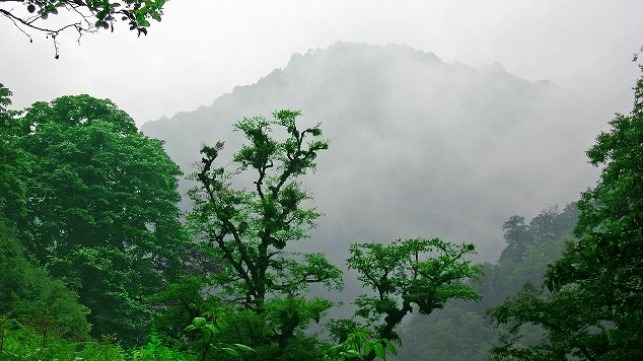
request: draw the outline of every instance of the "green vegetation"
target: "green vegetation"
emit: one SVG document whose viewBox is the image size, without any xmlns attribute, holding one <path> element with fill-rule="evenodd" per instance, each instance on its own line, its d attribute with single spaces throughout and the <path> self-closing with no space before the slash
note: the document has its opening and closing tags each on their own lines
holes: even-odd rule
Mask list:
<svg viewBox="0 0 643 361">
<path fill-rule="evenodd" d="M 1 153 L 9 159 L 2 165 L 7 172 L 1 187 L 8 195 L 1 204 L 2 219 L 6 219 L 3 235 L 8 243 L 14 238 L 8 229 L 14 228 L 23 249 L 13 251 L 12 260 L 20 282 L 30 282 L 40 292 L 51 294 L 45 302 L 75 302 L 75 298 L 90 310 L 88 317 L 92 336 L 113 335 L 127 345 L 142 344 L 151 329 L 151 308 L 143 302 L 145 298 L 159 291 L 163 283 L 180 269 L 177 254 L 188 238 L 179 221 L 177 182 L 180 170 L 164 153 L 161 142 L 143 136 L 137 130 L 132 119 L 110 102 L 82 95 L 57 99 L 50 103 L 37 103 L 22 113 L 4 113 L 1 147 L 10 151 Z M 27 273 L 42 279 L 52 276 L 58 281 L 40 282 L 23 277 L 18 268 L 34 270 Z M 25 300 L 30 308 L 60 308 L 37 303 L 30 294 Z M 18 251 L 26 253 L 33 265 L 16 257 Z M 64 314 L 84 316 L 88 312 L 58 310 Z M 48 316 L 41 319 L 40 323 L 56 323 Z M 3 287 L 14 290 L 9 279 Z M 90 328 L 86 325 L 79 334 L 86 333 Z M 43 334 L 50 327 L 42 326 Z"/>
<path fill-rule="evenodd" d="M 38 358 L 81 357 L 98 347 L 90 336 L 112 345 L 100 346 L 113 357 L 137 359 L 195 359 L 310 360 L 351 355 L 370 360 L 394 351 L 395 329 L 414 304 L 423 314 L 442 307 L 451 298 L 476 298 L 475 292 L 461 281 L 478 275 L 479 270 L 463 258 L 474 250 L 472 245 L 456 246 L 440 240 L 411 239 L 379 248 L 363 244 L 354 244 L 348 266 L 364 273 L 367 265 L 382 277 L 374 283 L 361 276 L 363 283 L 383 292 L 384 302 L 365 302 L 367 295 L 357 300 L 358 314 L 367 315 L 365 325 L 347 323 L 336 347 L 310 330 L 310 325 L 319 323 L 334 303 L 324 298 L 311 296 L 309 287 L 319 285 L 335 291 L 342 288 L 342 272 L 326 260 L 324 254 L 292 252 L 290 245 L 306 237 L 320 215 L 311 205 L 312 198 L 303 188 L 299 179 L 315 168 L 318 153 L 328 148 L 319 125 L 300 130 L 296 121 L 299 112 L 287 110 L 276 112 L 272 121 L 260 117 L 245 118 L 234 126 L 249 141 L 232 158 L 234 166 L 216 167 L 223 143 L 203 147 L 203 164 L 195 178 L 200 184 L 190 193 L 196 205 L 187 218 L 195 238 L 191 243 L 179 220 L 177 182 L 180 170 L 164 153 L 161 142 L 140 135 L 131 118 L 108 100 L 99 100 L 86 95 L 62 97 L 49 103 L 39 102 L 22 112 L 8 111 L 10 91 L 2 87 L 2 143 L 6 174 L 1 185 L 7 194 L 2 203 L 3 278 L 0 287 L 3 292 L 3 352 L 19 354 L 14 339 L 32 340 L 39 335 Z M 395 257 L 377 260 L 376 248 Z M 253 178 L 250 187 L 237 186 Z M 398 311 L 394 305 L 399 296 L 402 303 Z"/>
<path fill-rule="evenodd" d="M 263 358 L 278 359 L 281 355 L 292 354 L 292 348 L 309 338 L 301 333 L 312 320 L 319 320 L 332 303 L 319 298 L 310 298 L 305 294 L 310 284 L 319 284 L 336 289 L 341 287 L 341 271 L 329 263 L 321 253 L 295 254 L 288 252 L 287 245 L 306 237 L 306 230 L 314 226 L 314 220 L 320 216 L 318 212 L 303 205 L 310 197 L 300 186 L 296 179 L 314 167 L 318 152 L 328 148 L 327 143 L 321 137 L 320 126 L 299 130 L 295 122 L 298 112 L 283 110 L 274 114 L 275 119 L 270 121 L 260 117 L 243 119 L 235 125 L 235 129 L 243 133 L 248 141 L 233 157 L 235 165 L 230 171 L 214 165 L 224 144 L 218 142 L 214 147 L 204 146 L 202 152 L 204 156 L 202 168 L 195 177 L 201 185 L 190 193 L 195 202 L 195 207 L 189 218 L 192 227 L 204 241 L 205 252 L 216 261 L 223 263 L 221 269 L 210 276 L 212 286 L 219 290 L 217 297 L 223 306 L 229 306 L 230 318 L 239 317 L 257 325 L 257 329 L 236 329 L 236 343 L 247 344 L 262 351 Z M 234 189 L 231 182 L 234 177 L 240 177 L 251 172 L 253 188 L 247 189 Z M 283 141 L 276 140 L 271 133 L 276 126 L 283 129 L 287 135 Z M 262 345 L 275 345 L 274 352 L 261 348 Z M 298 351 L 307 352 L 307 346 L 302 346 Z"/>
<path fill-rule="evenodd" d="M 570 358 L 582 360 L 639 360 L 643 358 L 643 332 L 640 326 L 643 322 L 643 221 L 643 102 L 643 77 L 636 83 L 634 109 L 630 115 L 618 115 L 610 123 L 612 130 L 599 134 L 596 144 L 588 150 L 587 154 L 593 166 L 604 165 L 599 185 L 583 194 L 578 204 L 580 215 L 574 232 L 578 239 L 568 243 L 561 258 L 549 265 L 545 276 L 544 289 L 527 284 L 515 295 L 493 310 L 492 314 L 498 323 L 508 325 L 508 332 L 491 352 L 497 360 L 544 360 Z M 523 327 L 528 324 L 535 324 L 545 329 L 544 342 L 533 344 L 523 342 Z"/>
<path fill-rule="evenodd" d="M 90 310 L 78 303 L 78 294 L 68 289 L 62 281 L 54 279 L 44 268 L 30 263 L 24 255 L 22 248 L 13 231 L 0 219 L 0 283 L 3 287 L 3 291 L 0 295 L 0 314 L 8 318 L 29 326 L 36 332 L 42 336 L 42 346 L 46 347 L 48 338 L 53 335 L 64 335 L 83 336 L 88 334 L 91 325 L 85 319 Z M 3 328 L 7 327 L 6 323 Z"/>
<path fill-rule="evenodd" d="M 322 360 L 329 361 L 362 360 L 366 358 L 372 358 L 377 357 L 385 361 L 389 352 L 395 356 L 397 353 L 396 349 L 389 339 L 381 338 L 374 338 L 372 333 L 366 329 L 362 328 L 358 328 L 347 334 L 343 341 L 334 346 L 330 347 L 326 352 Z"/>
<path fill-rule="evenodd" d="M 164 152 L 160 142 L 146 137 L 138 132 L 132 119 L 110 102 L 83 95 L 56 99 L 50 103 L 36 103 L 14 121 L 16 130 L 11 146 L 24 152 L 30 166 L 22 168 L 26 197 L 24 201 L 27 212 L 20 216 L 8 215 L 15 220 L 19 237 L 27 253 L 48 269 L 54 277 L 65 281 L 68 286 L 79 293 L 81 303 L 90 308 L 89 322 L 93 323 L 92 336 L 112 334 L 129 345 L 140 344 L 146 338 L 151 326 L 151 311 L 141 300 L 160 290 L 162 284 L 178 266 L 177 252 L 188 239 L 179 221 L 177 182 L 180 171 Z"/>
<path fill-rule="evenodd" d="M 245 118 L 234 125 L 247 141 L 230 159 L 223 161 L 224 143 L 204 147 L 201 168 L 193 175 L 197 185 L 190 193 L 195 207 L 186 217 L 189 231 L 184 228 L 177 206 L 179 169 L 164 152 L 162 142 L 141 135 L 129 116 L 110 102 L 85 95 L 61 97 L 49 103 L 39 102 L 22 112 L 9 110 L 11 91 L 0 86 L 0 351 L 2 360 L 329 360 L 419 359 L 446 360 L 639 360 L 643 358 L 642 234 L 643 214 L 643 78 L 637 83 L 635 107 L 630 115 L 618 115 L 587 153 L 593 165 L 605 165 L 598 186 L 584 193 L 577 204 L 546 209 L 528 222 L 517 214 L 502 225 L 507 245 L 496 264 L 475 265 L 467 258 L 476 251 L 473 245 L 419 237 L 384 243 L 354 243 L 348 247 L 347 265 L 366 292 L 352 301 L 356 310 L 353 319 L 325 320 L 334 303 L 318 294 L 342 290 L 343 273 L 320 253 L 295 252 L 292 245 L 306 238 L 320 216 L 302 182 L 315 168 L 318 155 L 329 147 L 319 125 L 300 128 L 298 111 L 280 110 L 271 121 L 261 117 Z"/>
<path fill-rule="evenodd" d="M 467 282 L 480 276 L 480 267 L 471 265 L 463 256 L 473 252 L 475 246 L 468 244 L 456 245 L 448 243 L 437 239 L 411 239 L 394 242 L 388 245 L 369 243 L 353 244 L 350 249 L 351 255 L 347 261 L 349 268 L 357 270 L 359 274 L 358 280 L 373 291 L 374 295 L 361 295 L 355 302 L 358 308 L 355 314 L 374 326 L 374 333 L 378 339 L 400 341 L 400 337 L 395 330 L 405 316 L 413 312 L 415 306 L 420 314 L 427 315 L 438 309 L 442 309 L 450 299 L 477 300 L 481 296 Z M 376 347 L 370 355 L 367 351 L 366 359 L 373 359 L 375 355 L 380 356 Z"/>
<path fill-rule="evenodd" d="M 38 361 L 70 360 L 115 361 L 150 361 L 154 360 L 165 361 L 192 361 L 196 360 L 195 356 L 173 350 L 163 345 L 156 334 L 152 333 L 147 344 L 139 348 L 127 350 L 120 346 L 110 343 L 108 339 L 100 342 L 87 339 L 87 340 L 72 339 L 56 337 L 51 339 L 46 346 L 42 344 L 42 337 L 27 328 L 12 327 L 12 329 L 5 331 L 2 344 L 0 349 L 2 360 L 21 361 L 29 360 Z"/>
<path fill-rule="evenodd" d="M 551 207 L 541 212 L 529 222 L 517 215 L 510 217 L 504 224 L 504 236 L 507 246 L 496 264 L 485 263 L 482 267 L 484 275 L 477 281 L 470 284 L 482 296 L 478 303 L 457 301 L 449 304 L 441 311 L 427 316 L 413 317 L 401 331 L 401 336 L 404 341 L 403 346 L 399 351 L 401 359 L 418 359 L 455 361 L 460 360 L 483 361 L 488 360 L 488 352 L 492 345 L 497 343 L 502 331 L 492 325 L 487 314 L 488 309 L 495 306 L 520 289 L 525 283 L 534 284 L 541 284 L 547 265 L 560 257 L 566 243 L 574 239 L 570 233 L 576 221 L 578 211 L 575 204 L 570 204 L 562 209 Z M 542 331 L 533 327 L 527 330 L 525 342 L 538 342 Z"/>
</svg>

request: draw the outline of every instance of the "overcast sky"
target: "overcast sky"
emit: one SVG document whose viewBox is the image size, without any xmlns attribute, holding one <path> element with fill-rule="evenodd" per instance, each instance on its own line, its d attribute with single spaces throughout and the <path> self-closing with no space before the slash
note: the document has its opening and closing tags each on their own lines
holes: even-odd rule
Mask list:
<svg viewBox="0 0 643 361">
<path fill-rule="evenodd" d="M 510 72 L 530 80 L 548 79 L 561 86 L 575 89 L 615 104 L 615 111 L 627 111 L 631 100 L 631 88 L 638 75 L 638 68 L 631 62 L 632 54 L 643 45 L 643 0 L 589 0 L 452 0 L 434 1 L 420 0 L 394 1 L 372 0 L 270 0 L 254 1 L 170 0 L 162 23 L 154 23 L 147 37 L 138 37 L 128 31 L 125 23 L 113 34 L 106 31 L 83 37 L 79 46 L 71 33 L 60 37 L 61 57 L 55 61 L 52 43 L 37 33 L 32 44 L 5 18 L 0 18 L 0 81 L 13 90 L 14 108 L 25 107 L 38 100 L 50 100 L 61 95 L 87 93 L 97 97 L 109 98 L 132 115 L 138 124 L 210 104 L 220 95 L 231 91 L 235 86 L 254 83 L 273 69 L 284 67 L 292 54 L 330 45 L 337 41 L 360 41 L 377 44 L 399 43 L 434 53 L 446 62 L 459 62 L 476 67 L 499 62 Z"/>
</svg>

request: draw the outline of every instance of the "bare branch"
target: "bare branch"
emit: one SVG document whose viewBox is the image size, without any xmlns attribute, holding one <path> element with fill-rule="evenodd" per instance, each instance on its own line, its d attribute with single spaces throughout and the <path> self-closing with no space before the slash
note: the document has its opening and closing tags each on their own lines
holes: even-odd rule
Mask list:
<svg viewBox="0 0 643 361">
<path fill-rule="evenodd" d="M 85 0 L 47 0 L 35 1 L 13 0 L 0 0 L 0 4 L 9 3 L 19 3 L 23 11 L 18 12 L 11 8 L 0 9 L 0 15 L 5 17 L 12 21 L 16 28 L 25 35 L 33 42 L 31 31 L 45 34 L 47 38 L 51 37 L 56 51 L 56 59 L 59 54 L 59 44 L 56 39 L 59 34 L 70 29 L 75 29 L 79 35 L 79 39 L 85 33 L 92 33 L 101 28 L 114 30 L 115 16 L 121 16 L 123 21 L 127 21 L 131 30 L 147 36 L 147 28 L 150 24 L 150 18 L 160 22 L 165 0 L 150 1 L 142 0 L 130 0 L 119 2 L 89 2 Z M 59 15 L 59 11 L 77 18 L 65 20 L 66 24 L 59 27 L 39 25 L 50 17 Z M 30 15 L 20 15 L 26 12 Z"/>
</svg>

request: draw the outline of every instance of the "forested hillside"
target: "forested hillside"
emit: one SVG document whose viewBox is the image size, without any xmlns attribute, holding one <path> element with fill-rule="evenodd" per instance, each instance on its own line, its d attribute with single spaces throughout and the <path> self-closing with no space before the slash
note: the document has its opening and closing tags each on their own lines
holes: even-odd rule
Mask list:
<svg viewBox="0 0 643 361">
<path fill-rule="evenodd" d="M 529 217 L 554 204 L 564 204 L 577 200 L 578 194 L 596 181 L 597 174 L 581 156 L 615 110 L 599 108 L 597 104 L 585 102 L 580 96 L 546 81 L 532 82 L 507 72 L 498 64 L 474 68 L 462 64 L 445 62 L 433 54 L 398 45 L 380 46 L 355 43 L 338 43 L 327 48 L 294 55 L 284 69 L 277 69 L 252 85 L 238 87 L 215 100 L 212 105 L 144 125 L 141 130 L 149 136 L 164 140 L 166 150 L 186 174 L 194 173 L 201 145 L 225 140 L 228 149 L 236 149 L 243 138 L 232 131 L 231 124 L 245 116 L 266 115 L 280 108 L 302 110 L 302 120 L 308 124 L 321 123 L 331 148 L 320 160 L 316 175 L 306 179 L 307 188 L 315 195 L 317 208 L 326 215 L 319 219 L 319 226 L 312 234 L 315 246 L 337 262 L 344 260 L 343 250 L 348 243 L 356 240 L 383 242 L 398 238 L 429 234 L 458 242 L 465 241 L 477 244 L 480 260 L 495 261 L 503 248 L 501 225 L 514 212 Z"/>
<path fill-rule="evenodd" d="M 501 332 L 494 326 L 488 311 L 519 290 L 525 284 L 529 283 L 537 287 L 542 284 L 547 265 L 559 258 L 566 244 L 574 239 L 572 232 L 578 216 L 578 211 L 575 204 L 570 204 L 561 209 L 556 206 L 543 210 L 528 223 L 523 216 L 515 215 L 511 217 L 502 226 L 506 246 L 497 262 L 484 264 L 484 276 L 475 284 L 482 296 L 481 302 L 455 302 L 433 315 L 413 317 L 403 329 L 403 338 L 404 342 L 399 355 L 399 360 L 489 360 L 489 348 L 498 342 Z M 542 330 L 531 327 L 529 341 L 537 343 L 542 336 Z"/>
<path fill-rule="evenodd" d="M 636 84 L 633 111 L 616 115 L 585 153 L 600 173 L 597 183 L 578 149 L 598 113 L 571 93 L 546 82 L 528 82 L 495 66 L 478 69 L 443 62 L 435 56 L 405 47 L 339 43 L 330 48 L 294 56 L 288 66 L 216 100 L 212 106 L 153 123 L 140 132 L 131 117 L 110 100 L 84 95 L 64 96 L 20 110 L 11 109 L 11 91 L 0 84 L 0 360 L 223 360 L 342 361 L 355 360 L 634 361 L 643 359 L 643 264 L 643 77 Z M 587 127 L 580 127 L 579 115 L 590 120 Z"/>
</svg>

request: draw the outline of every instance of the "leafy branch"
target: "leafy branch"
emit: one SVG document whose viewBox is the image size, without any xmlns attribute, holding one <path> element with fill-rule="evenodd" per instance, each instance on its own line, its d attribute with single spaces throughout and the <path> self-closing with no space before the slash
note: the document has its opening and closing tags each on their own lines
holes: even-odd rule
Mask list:
<svg viewBox="0 0 643 361">
<path fill-rule="evenodd" d="M 105 0 L 0 0 L 0 14 L 12 22 L 16 28 L 33 42 L 32 32 L 40 33 L 52 39 L 55 50 L 55 58 L 59 59 L 59 45 L 57 38 L 60 34 L 68 30 L 75 31 L 78 35 L 78 42 L 84 34 L 93 33 L 101 29 L 110 29 L 113 33 L 115 25 L 119 20 L 127 22 L 131 31 L 136 31 L 138 35 L 147 35 L 151 20 L 161 21 L 166 0 L 124 0 L 112 2 Z M 51 21 L 46 21 L 55 16 L 62 19 L 62 25 L 52 25 Z"/>
</svg>

